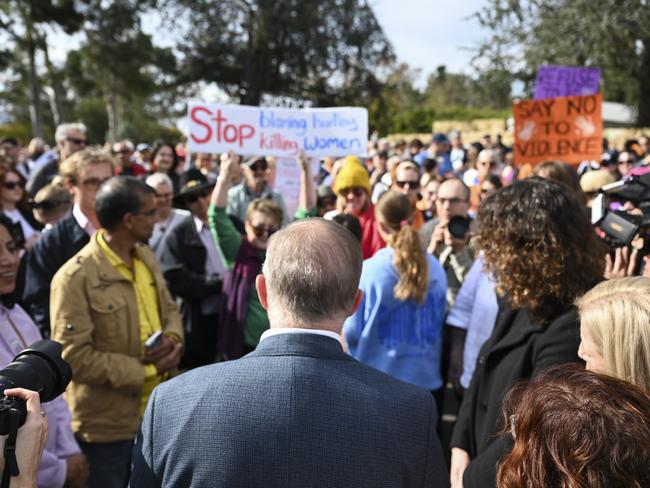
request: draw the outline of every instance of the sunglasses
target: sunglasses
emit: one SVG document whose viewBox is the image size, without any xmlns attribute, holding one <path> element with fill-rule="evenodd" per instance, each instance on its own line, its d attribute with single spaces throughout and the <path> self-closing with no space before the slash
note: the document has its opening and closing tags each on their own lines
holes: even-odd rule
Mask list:
<svg viewBox="0 0 650 488">
<path fill-rule="evenodd" d="M 358 198 L 362 196 L 365 192 L 362 188 L 356 187 L 352 188 L 346 188 L 339 190 L 339 194 L 340 194 L 345 197 L 347 197 L 351 192 L 353 196 Z"/>
<path fill-rule="evenodd" d="M 77 145 L 85 145 L 87 144 L 87 140 L 86 139 L 82 139 L 70 137 L 66 137 L 66 141 L 70 142 Z"/>
<path fill-rule="evenodd" d="M 269 237 L 273 234 L 278 231 L 278 228 L 272 226 L 268 227 L 261 225 L 255 226 L 251 226 L 256 237 L 262 237 L 266 233 Z"/>
<path fill-rule="evenodd" d="M 9 190 L 13 190 L 17 188 L 23 188 L 23 184 L 20 182 L 13 182 L 9 181 L 11 182 L 4 182 L 3 185 L 4 188 Z"/>
<path fill-rule="evenodd" d="M 206 198 L 206 197 L 210 196 L 210 191 L 206 190 L 199 193 L 192 194 L 185 197 L 185 201 L 188 203 L 194 203 L 200 199 Z"/>
<path fill-rule="evenodd" d="M 35 202 L 32 198 L 28 202 L 30 208 L 35 209 L 40 209 L 44 211 L 50 211 L 64 205 L 67 205 L 71 202 L 59 200 L 44 200 L 39 202 Z"/>
<path fill-rule="evenodd" d="M 250 166 L 250 169 L 255 172 L 260 171 L 265 171 L 268 169 L 268 165 L 265 163 L 257 163 L 255 164 Z"/>
<path fill-rule="evenodd" d="M 415 190 L 419 189 L 420 185 L 419 181 L 415 180 L 411 181 L 409 180 L 405 180 L 407 181 L 395 181 L 396 185 L 400 188 L 405 188 L 408 184 L 408 188 L 411 189 Z"/>
<path fill-rule="evenodd" d="M 142 215 L 148 217 L 152 217 L 156 215 L 157 213 L 157 209 L 158 208 L 154 207 L 153 208 L 147 211 L 140 211 L 133 214 L 134 215 Z"/>
<path fill-rule="evenodd" d="M 114 156 L 115 155 L 122 154 L 127 154 L 131 152 L 127 149 L 123 149 L 118 151 L 113 151 Z"/>
</svg>

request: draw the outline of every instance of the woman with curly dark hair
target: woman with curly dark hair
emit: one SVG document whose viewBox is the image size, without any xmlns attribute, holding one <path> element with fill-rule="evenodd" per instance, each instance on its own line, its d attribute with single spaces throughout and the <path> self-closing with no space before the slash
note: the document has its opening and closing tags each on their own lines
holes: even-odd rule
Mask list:
<svg viewBox="0 0 650 488">
<path fill-rule="evenodd" d="M 500 312 L 493 333 L 481 349 L 470 386 L 464 397 L 452 439 L 452 460 L 451 469 L 452 487 L 479 487 L 495 486 L 497 462 L 509 448 L 509 439 L 496 435 L 501 430 L 500 419 L 501 401 L 507 390 L 518 381 L 532 378 L 551 365 L 578 362 L 579 333 L 578 316 L 573 302 L 602 279 L 604 264 L 604 247 L 595 234 L 574 193 L 561 183 L 533 177 L 497 191 L 484 201 L 477 216 L 478 234 L 475 240 L 477 247 L 484 252 L 486 268 L 495 278 L 499 298 Z"/>
<path fill-rule="evenodd" d="M 499 464 L 497 475 L 497 488 L 546 488 L 550 487 L 621 488 L 644 488 L 650 486 L 650 398 L 634 385 L 613 377 L 586 371 L 579 365 L 564 365 L 550 368 L 531 382 L 517 385 L 508 393 L 504 402 L 503 421 L 507 431 L 514 441 L 514 447 Z"/>
</svg>

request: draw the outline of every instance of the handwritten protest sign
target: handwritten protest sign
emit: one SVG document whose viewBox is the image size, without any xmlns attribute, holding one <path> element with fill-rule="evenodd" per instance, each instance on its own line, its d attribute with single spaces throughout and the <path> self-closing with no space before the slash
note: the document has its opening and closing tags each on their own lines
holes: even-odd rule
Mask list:
<svg viewBox="0 0 650 488">
<path fill-rule="evenodd" d="M 515 161 L 520 164 L 529 163 L 533 164 L 548 160 L 558 160 L 575 164 L 585 160 L 599 160 L 602 153 L 602 94 L 588 96 L 562 97 L 553 99 L 529 100 L 513 104 L 513 110 L 515 122 L 515 138 L 514 153 Z"/>
<path fill-rule="evenodd" d="M 285 157 L 296 157 L 303 149 L 309 156 L 330 156 L 361 155 L 367 151 L 368 123 L 367 109 L 355 107 L 305 109 L 295 109 L 214 104 L 199 102 L 190 102 L 188 106 L 189 130 L 189 151 L 198 152 L 219 153 L 231 150 L 238 154 Z"/>
<path fill-rule="evenodd" d="M 599 68 L 588 68 L 568 66 L 552 65 L 544 65 L 539 68 L 536 81 L 535 100 L 541 99 L 571 96 L 581 96 L 592 95 L 598 93 L 601 73 Z"/>
</svg>

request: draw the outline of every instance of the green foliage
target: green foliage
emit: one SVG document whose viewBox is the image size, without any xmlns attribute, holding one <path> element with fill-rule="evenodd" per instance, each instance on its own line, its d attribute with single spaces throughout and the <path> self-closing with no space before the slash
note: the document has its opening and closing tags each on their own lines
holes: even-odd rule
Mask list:
<svg viewBox="0 0 650 488">
<path fill-rule="evenodd" d="M 603 73 L 603 90 L 605 99 L 629 104 L 637 108 L 639 125 L 650 125 L 650 10 L 646 0 L 489 0 L 486 5 L 477 15 L 479 23 L 491 31 L 490 37 L 477 48 L 475 60 L 478 67 L 496 67 L 507 73 L 512 73 L 512 79 L 523 82 L 527 93 L 532 95 L 537 67 L 542 64 L 561 64 L 600 67 Z"/>
<path fill-rule="evenodd" d="M 378 92 L 376 72 L 393 61 L 392 48 L 383 33 L 369 5 L 364 0 L 276 0 L 272 2 L 265 0 L 223 0 L 179 0 L 174 3 L 178 11 L 177 16 L 186 15 L 191 28 L 183 36 L 179 48 L 184 58 L 181 70 L 184 81 L 216 82 L 234 99 L 247 104 L 257 105 L 262 94 L 267 93 L 313 100 L 320 105 L 335 104 L 352 98 L 365 99 Z M 222 23 L 214 19 L 229 19 Z"/>
</svg>

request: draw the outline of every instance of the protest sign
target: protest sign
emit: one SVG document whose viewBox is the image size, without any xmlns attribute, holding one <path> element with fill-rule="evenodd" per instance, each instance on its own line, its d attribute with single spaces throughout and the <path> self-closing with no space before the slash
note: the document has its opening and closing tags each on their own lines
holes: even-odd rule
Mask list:
<svg viewBox="0 0 650 488">
<path fill-rule="evenodd" d="M 513 111 L 515 122 L 515 134 L 514 157 L 517 164 L 534 164 L 547 160 L 558 160 L 569 163 L 577 164 L 584 160 L 599 160 L 603 152 L 602 145 L 603 130 L 602 125 L 602 94 L 588 96 L 566 97 L 538 100 L 528 100 L 513 104 Z"/>
<path fill-rule="evenodd" d="M 286 158 L 278 158 L 276 161 L 276 167 L 274 185 L 274 189 L 282 195 L 288 215 L 292 218 L 299 204 L 300 178 L 300 168 L 296 159 Z M 319 159 L 311 159 L 310 163 L 312 176 L 315 178 L 319 175 Z"/>
<path fill-rule="evenodd" d="M 599 68 L 588 68 L 568 66 L 552 65 L 544 65 L 539 68 L 536 81 L 535 100 L 541 99 L 571 96 L 581 96 L 592 95 L 598 93 L 601 73 Z"/>
<path fill-rule="evenodd" d="M 220 153 L 230 151 L 243 155 L 274 156 L 296 158 L 303 149 L 309 156 L 330 156 L 363 155 L 367 150 L 368 124 L 367 109 L 355 107 L 295 109 L 233 105 L 211 104 L 200 102 L 189 102 L 188 107 L 189 129 L 188 143 L 190 151 L 195 152 Z"/>
</svg>

